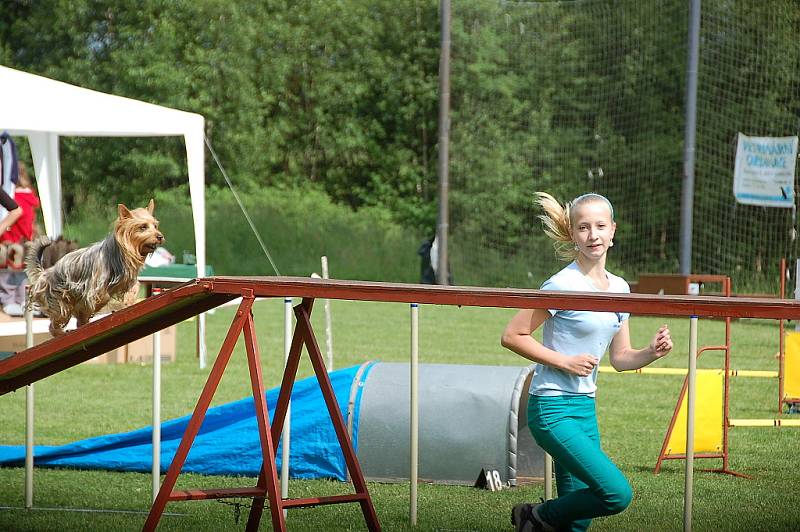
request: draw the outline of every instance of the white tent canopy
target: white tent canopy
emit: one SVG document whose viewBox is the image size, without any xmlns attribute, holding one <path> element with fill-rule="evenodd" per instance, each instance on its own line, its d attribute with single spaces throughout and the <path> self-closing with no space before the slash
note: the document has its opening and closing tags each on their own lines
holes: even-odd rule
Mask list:
<svg viewBox="0 0 800 532">
<path fill-rule="evenodd" d="M 6 105 L 0 115 L 0 131 L 6 131 L 13 136 L 28 136 L 46 231 L 51 237 L 62 234 L 63 224 L 61 206 L 61 173 L 59 147 L 59 136 L 116 137 L 141 136 L 183 136 L 186 144 L 189 183 L 194 225 L 198 276 L 205 275 L 206 258 L 205 241 L 204 160 L 204 118 L 199 115 L 91 90 L 5 67 L 0 65 L 0 80 Z"/>
<path fill-rule="evenodd" d="M 91 90 L 0 66 L 0 83 L 7 104 L 0 115 L 0 131 L 4 130 L 13 136 L 28 136 L 40 198 L 46 233 L 50 236 L 60 236 L 63 229 L 61 206 L 61 172 L 59 150 L 59 136 L 119 137 L 140 136 L 183 136 L 185 140 L 196 246 L 197 276 L 205 276 L 204 132 L 204 120 L 202 116 Z M 160 361 L 154 341 L 153 412 L 153 427 L 160 425 Z M 32 507 L 32 459 L 33 438 L 31 429 L 26 437 L 26 507 Z M 160 463 L 158 459 L 160 432 L 153 430 L 153 484 L 158 487 Z M 200 368 L 205 367 L 205 316 L 199 315 L 198 320 Z M 28 387 L 27 419 L 33 420 L 33 389 Z"/>
</svg>

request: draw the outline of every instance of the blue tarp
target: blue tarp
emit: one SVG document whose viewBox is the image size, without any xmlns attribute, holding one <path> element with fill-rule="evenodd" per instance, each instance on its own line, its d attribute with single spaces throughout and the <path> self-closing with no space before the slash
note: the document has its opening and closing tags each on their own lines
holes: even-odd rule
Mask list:
<svg viewBox="0 0 800 532">
<path fill-rule="evenodd" d="M 209 409 L 182 471 L 213 475 L 234 475 L 257 476 L 261 470 L 262 460 L 253 399 L 252 397 Z M 344 481 L 346 477 L 346 465 L 316 378 L 310 377 L 295 383 L 291 399 L 290 475 L 294 478 L 334 478 Z M 152 467 L 152 427 L 147 427 L 130 432 L 99 436 L 59 446 L 35 446 L 35 465 L 40 466 L 144 472 L 150 472 Z M 185 416 L 161 424 L 161 471 L 165 473 L 172 460 L 191 416 Z M 340 410 L 346 416 L 351 385 L 360 366 L 333 371 L 329 375 Z M 24 464 L 25 446 L 0 446 L 0 466 L 20 466 Z M 353 445 L 357 446 L 358 422 L 362 387 L 359 386 L 354 408 L 353 431 Z M 272 419 L 280 388 L 274 388 L 266 392 L 267 402 Z M 278 444 L 277 467 L 281 467 L 281 444 Z M 360 379 L 365 379 L 373 364 L 369 365 Z"/>
</svg>

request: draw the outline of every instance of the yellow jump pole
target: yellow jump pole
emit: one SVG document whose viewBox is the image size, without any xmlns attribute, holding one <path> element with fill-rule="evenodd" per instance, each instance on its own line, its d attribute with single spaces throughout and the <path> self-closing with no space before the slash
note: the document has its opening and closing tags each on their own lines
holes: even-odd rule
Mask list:
<svg viewBox="0 0 800 532">
<path fill-rule="evenodd" d="M 603 373 L 624 374 L 642 374 L 665 375 L 687 375 L 687 369 L 681 368 L 642 368 L 635 370 L 627 370 L 620 372 L 609 366 L 600 366 L 599 371 Z M 778 377 L 778 372 L 773 370 L 745 370 L 731 369 L 727 372 L 729 377 L 773 378 Z"/>
<path fill-rule="evenodd" d="M 800 419 L 795 419 L 776 418 L 772 419 L 733 419 L 729 420 L 729 425 L 732 427 L 800 427 Z"/>
<path fill-rule="evenodd" d="M 684 532 L 690 532 L 692 527 L 693 472 L 694 452 L 694 430 L 696 387 L 697 334 L 698 316 L 690 316 L 689 354 L 687 388 L 687 415 L 685 481 L 684 508 Z"/>
</svg>

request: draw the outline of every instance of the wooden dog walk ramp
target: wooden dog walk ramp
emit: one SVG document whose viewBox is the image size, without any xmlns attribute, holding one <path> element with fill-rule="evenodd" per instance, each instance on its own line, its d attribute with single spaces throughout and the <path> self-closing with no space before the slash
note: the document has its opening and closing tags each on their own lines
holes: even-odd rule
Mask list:
<svg viewBox="0 0 800 532">
<path fill-rule="evenodd" d="M 672 296 L 570 292 L 419 285 L 281 277 L 210 277 L 197 279 L 14 355 L 0 362 L 0 395 L 4 394 L 64 370 L 101 354 L 240 297 L 242 301 L 230 327 L 175 456 L 145 523 L 145 530 L 155 529 L 168 501 L 236 497 L 254 497 L 246 529 L 256 530 L 267 499 L 274 530 L 287 530 L 282 509 L 304 506 L 356 502 L 360 504 L 368 528 L 374 532 L 381 529 L 327 374 L 310 319 L 314 298 L 509 308 L 569 309 L 667 316 L 706 316 L 739 318 L 800 319 L 800 305 L 792 301 L 743 298 Z M 243 332 L 264 460 L 258 481 L 255 487 L 172 491 L 237 341 Z M 308 352 L 344 455 L 355 490 L 354 494 L 328 497 L 281 499 L 276 472 L 274 441 L 280 436 L 303 345 Z M 302 297 L 302 303 L 295 308 L 297 322 L 275 412 L 270 427 L 252 313 L 255 297 Z"/>
<path fill-rule="evenodd" d="M 202 282 L 192 281 L 175 289 L 144 300 L 136 304 L 89 323 L 79 328 L 8 357 L 0 362 L 0 396 L 72 367 L 107 352 L 218 306 L 237 297 L 237 295 L 214 293 Z"/>
</svg>

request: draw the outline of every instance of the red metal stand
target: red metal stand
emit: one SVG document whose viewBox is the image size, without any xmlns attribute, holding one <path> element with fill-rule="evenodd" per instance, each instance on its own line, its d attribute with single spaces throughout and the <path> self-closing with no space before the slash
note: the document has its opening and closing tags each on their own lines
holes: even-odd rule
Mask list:
<svg viewBox="0 0 800 532">
<path fill-rule="evenodd" d="M 276 408 L 271 427 L 265 398 L 259 351 L 256 338 L 252 313 L 254 299 L 253 290 L 244 290 L 242 301 L 207 380 L 183 437 L 143 528 L 146 532 L 155 530 L 167 503 L 171 501 L 214 499 L 237 497 L 253 497 L 253 503 L 245 530 L 258 530 L 266 499 L 268 500 L 273 530 L 286 531 L 283 509 L 326 504 L 359 502 L 369 530 L 380 531 L 380 526 L 341 413 L 338 406 L 310 321 L 313 299 L 307 298 L 295 308 L 297 322 Z M 250 377 L 255 405 L 263 460 L 261 472 L 255 487 L 182 490 L 172 491 L 229 360 L 237 340 L 244 331 Z M 308 352 L 345 458 L 346 464 L 355 489 L 354 494 L 313 498 L 281 499 L 275 460 L 276 450 L 273 444 L 280 436 L 304 343 Z"/>
</svg>

